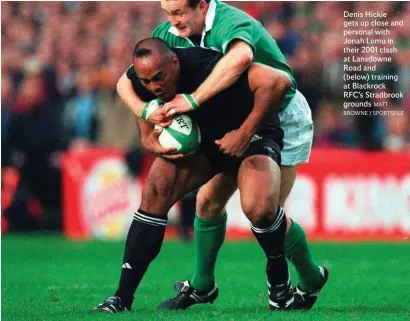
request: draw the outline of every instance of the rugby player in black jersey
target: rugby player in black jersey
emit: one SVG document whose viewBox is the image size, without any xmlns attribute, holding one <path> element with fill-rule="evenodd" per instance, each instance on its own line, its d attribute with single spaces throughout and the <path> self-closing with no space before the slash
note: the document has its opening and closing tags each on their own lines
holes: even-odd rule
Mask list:
<svg viewBox="0 0 410 321">
<path fill-rule="evenodd" d="M 115 294 L 94 309 L 114 313 L 131 309 L 134 294 L 151 261 L 158 255 L 162 244 L 167 220 L 167 214 L 172 205 L 188 193 L 204 184 L 217 174 L 234 171 L 237 175 L 237 181 L 240 192 L 242 209 L 250 222 L 253 233 L 266 256 L 270 308 L 276 310 L 297 308 L 291 287 L 287 264 L 284 254 L 284 241 L 286 229 L 286 220 L 283 209 L 278 205 L 280 186 L 280 152 L 283 145 L 283 134 L 276 111 L 291 85 L 289 76 L 285 72 L 254 62 L 233 86 L 215 96 L 188 114 L 199 124 L 202 138 L 201 145 L 195 154 L 187 156 L 173 154 L 173 150 L 163 148 L 157 140 L 161 130 L 141 118 L 137 119 L 141 130 L 142 144 L 146 150 L 158 156 L 152 166 L 143 189 L 140 207 L 135 214 L 127 238 L 119 287 Z M 223 55 L 210 50 L 201 48 L 170 48 L 162 39 L 150 38 L 139 41 L 134 50 L 133 66 L 127 70 L 127 77 L 131 80 L 133 89 L 141 99 L 148 102 L 157 97 L 166 102 L 172 99 L 177 93 L 193 92 L 211 72 Z M 163 118 L 164 125 L 169 121 L 159 107 L 154 117 Z M 248 136 L 247 145 L 241 144 L 243 135 Z M 142 116 L 143 110 L 135 112 Z"/>
</svg>

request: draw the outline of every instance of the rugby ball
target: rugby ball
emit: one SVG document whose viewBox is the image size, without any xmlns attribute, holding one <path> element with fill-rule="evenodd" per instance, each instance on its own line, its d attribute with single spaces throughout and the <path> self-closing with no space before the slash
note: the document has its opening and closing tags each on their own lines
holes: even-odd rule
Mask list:
<svg viewBox="0 0 410 321">
<path fill-rule="evenodd" d="M 187 115 L 183 114 L 180 114 L 175 116 L 170 126 L 164 128 L 159 136 L 159 142 L 164 148 L 175 147 L 176 149 L 175 154 L 189 154 L 194 152 L 198 147 L 201 141 L 201 136 L 199 128 L 195 121 L 191 120 L 193 119 Z"/>
</svg>

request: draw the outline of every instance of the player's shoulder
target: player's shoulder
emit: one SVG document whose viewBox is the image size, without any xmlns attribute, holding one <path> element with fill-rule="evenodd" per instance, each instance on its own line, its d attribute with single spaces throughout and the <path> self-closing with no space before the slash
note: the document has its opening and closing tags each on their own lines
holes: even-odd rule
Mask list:
<svg viewBox="0 0 410 321">
<path fill-rule="evenodd" d="M 192 47 L 188 48 L 173 48 L 178 57 L 184 61 L 192 63 L 196 63 L 200 64 L 204 62 L 208 62 L 209 63 L 213 61 L 217 61 L 221 59 L 223 56 L 222 54 L 216 51 L 207 48 L 199 47 Z"/>
<path fill-rule="evenodd" d="M 152 33 L 152 37 L 161 38 L 161 39 L 165 39 L 170 35 L 169 30 L 171 26 L 170 22 L 168 21 L 165 22 L 159 25 L 154 29 Z"/>
<path fill-rule="evenodd" d="M 176 28 L 172 26 L 169 22 L 165 22 L 156 27 L 152 33 L 152 37 L 159 38 L 163 40 L 168 43 L 169 46 L 174 47 L 190 47 L 193 45 L 186 39 L 178 36 L 178 32 Z"/>
<path fill-rule="evenodd" d="M 180 62 L 182 73 L 181 79 L 189 82 L 188 87 L 193 87 L 194 90 L 206 79 L 220 59 L 224 56 L 218 52 L 205 48 L 197 47 L 193 47 L 191 48 L 173 48 Z"/>
<path fill-rule="evenodd" d="M 233 25 L 246 23 L 251 25 L 255 24 L 259 24 L 259 22 L 247 13 L 240 9 L 226 3 L 218 1 L 214 23 L 218 25 Z"/>
</svg>

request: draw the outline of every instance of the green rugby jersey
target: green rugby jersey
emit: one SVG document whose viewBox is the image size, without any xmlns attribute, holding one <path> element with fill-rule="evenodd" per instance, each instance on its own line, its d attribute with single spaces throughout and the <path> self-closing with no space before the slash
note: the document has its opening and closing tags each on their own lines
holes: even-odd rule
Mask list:
<svg viewBox="0 0 410 321">
<path fill-rule="evenodd" d="M 283 71 L 289 75 L 292 81 L 292 86 L 286 95 L 281 109 L 284 110 L 296 93 L 296 82 L 293 76 L 293 73 L 286 61 L 276 42 L 266 30 L 259 21 L 256 20 L 241 10 L 217 0 L 210 0 L 209 7 L 205 22 L 205 27 L 202 34 L 200 46 L 214 50 L 225 54 L 228 46 L 231 41 L 235 39 L 240 39 L 246 42 L 252 47 L 254 54 L 254 62 L 262 63 Z M 179 37 L 179 32 L 175 27 L 171 26 L 170 22 L 165 22 L 153 30 L 152 37 L 160 38 L 167 42 L 171 47 L 195 47 L 195 45 L 190 39 Z"/>
</svg>

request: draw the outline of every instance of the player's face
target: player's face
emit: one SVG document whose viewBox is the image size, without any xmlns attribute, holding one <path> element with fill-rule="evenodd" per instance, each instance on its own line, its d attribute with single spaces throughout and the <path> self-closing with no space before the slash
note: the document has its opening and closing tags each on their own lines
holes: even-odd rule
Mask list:
<svg viewBox="0 0 410 321">
<path fill-rule="evenodd" d="M 180 36 L 185 38 L 190 36 L 194 34 L 201 34 L 205 24 L 205 19 L 207 10 L 207 6 L 204 0 L 200 0 L 200 1 L 194 9 L 188 5 L 188 0 L 161 0 L 161 6 L 163 10 L 167 13 L 171 25 L 178 29 Z"/>
<path fill-rule="evenodd" d="M 155 55 L 141 59 L 134 59 L 134 67 L 142 85 L 155 95 L 157 97 L 166 102 L 172 100 L 176 94 L 180 71 L 179 62 L 176 56 L 169 58 L 160 57 Z"/>
</svg>

